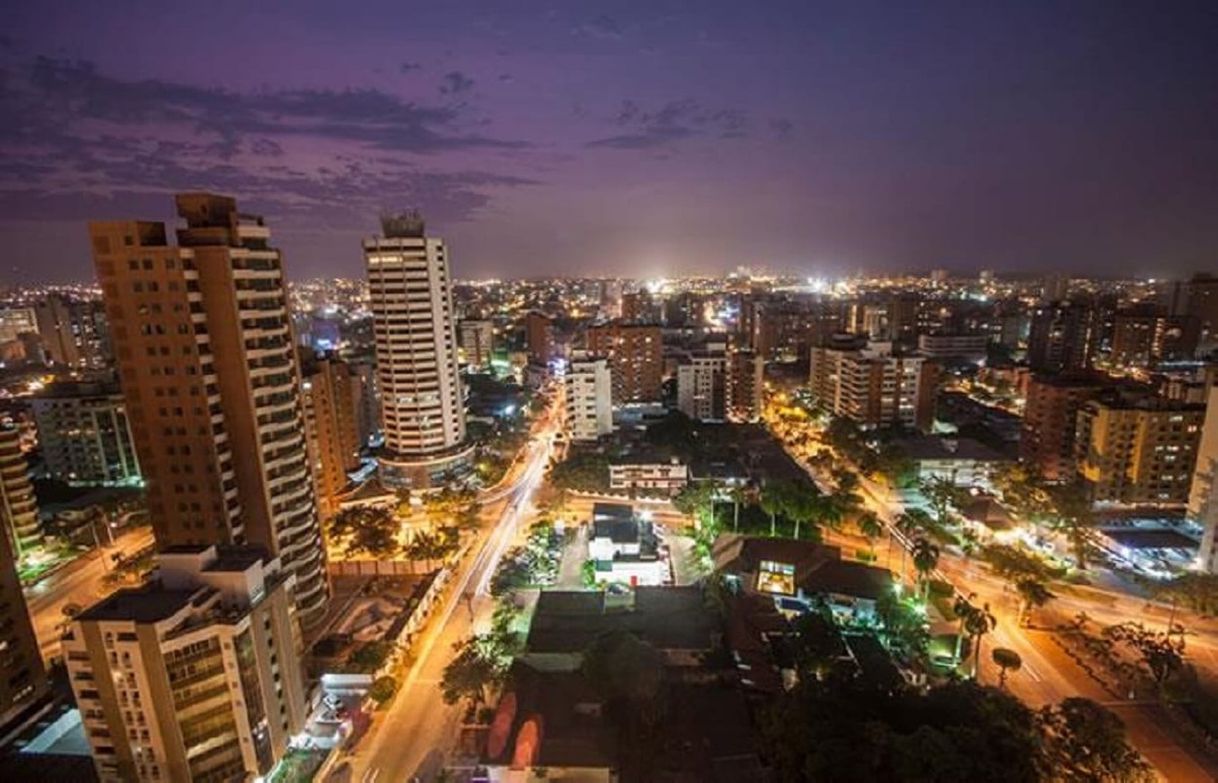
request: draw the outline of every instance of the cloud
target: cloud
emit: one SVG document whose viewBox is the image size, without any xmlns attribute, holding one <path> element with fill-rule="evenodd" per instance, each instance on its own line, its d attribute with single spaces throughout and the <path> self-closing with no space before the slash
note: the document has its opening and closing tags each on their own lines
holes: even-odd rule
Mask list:
<svg viewBox="0 0 1218 783">
<path fill-rule="evenodd" d="M 314 137 L 356 142 L 374 147 L 424 154 L 456 148 L 520 148 L 525 143 L 464 133 L 459 130 L 461 117 L 455 108 L 419 105 L 376 89 L 321 90 L 317 89 L 283 89 L 249 93 L 157 80 L 126 81 L 101 74 L 92 63 L 38 58 L 30 69 L 23 93 L 7 84 L 0 98 L 0 107 L 8 117 L 0 122 L 0 140 L 15 133 L 37 133 L 38 125 L 55 124 L 62 120 L 95 121 L 124 125 L 163 123 L 188 125 L 201 133 L 216 135 L 231 145 L 231 140 L 248 134 Z M 13 111 L 35 111 L 36 117 L 13 116 Z"/>
<path fill-rule="evenodd" d="M 623 36 L 623 32 L 620 26 L 612 17 L 602 14 L 575 27 L 574 32 L 579 35 L 606 40 L 620 40 Z"/>
<path fill-rule="evenodd" d="M 790 119 L 779 117 L 769 119 L 768 126 L 777 138 L 786 138 L 795 127 Z"/>
<path fill-rule="evenodd" d="M 419 204 L 438 220 L 465 220 L 487 205 L 497 191 L 537 184 L 533 178 L 471 168 L 465 155 L 456 170 L 435 170 L 419 162 L 450 151 L 517 149 L 525 144 L 478 135 L 460 109 L 417 104 L 378 90 L 277 89 L 248 93 L 159 80 L 124 80 L 104 74 L 89 63 L 41 59 L 0 79 L 0 205 L 6 220 L 69 220 L 121 215 L 164 214 L 171 193 L 192 188 L 231 193 L 273 216 L 299 216 L 301 220 L 363 221 L 387 203 Z"/>
<path fill-rule="evenodd" d="M 422 67 L 421 63 L 415 62 L 403 62 L 400 66 L 400 73 L 407 73 L 411 71 L 421 69 Z"/>
<path fill-rule="evenodd" d="M 440 90 L 441 94 L 449 94 L 454 95 L 464 93 L 473 88 L 474 80 L 463 73 L 459 71 L 453 71 L 444 75 Z"/>
<path fill-rule="evenodd" d="M 739 109 L 708 110 L 692 99 L 681 99 L 669 102 L 652 111 L 645 110 L 634 100 L 624 100 L 611 120 L 616 127 L 628 130 L 588 142 L 584 146 L 635 150 L 668 147 L 677 142 L 700 137 L 715 137 L 727 139 L 737 139 L 747 136 L 749 120 L 747 113 Z"/>
</svg>

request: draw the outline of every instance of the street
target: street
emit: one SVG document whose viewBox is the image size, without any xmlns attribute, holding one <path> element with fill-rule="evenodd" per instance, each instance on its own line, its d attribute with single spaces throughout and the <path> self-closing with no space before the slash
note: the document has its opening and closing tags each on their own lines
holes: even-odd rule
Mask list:
<svg viewBox="0 0 1218 783">
<path fill-rule="evenodd" d="M 27 605 L 44 661 L 59 655 L 60 627 L 64 621 L 63 609 L 70 604 L 87 607 L 114 589 L 105 584 L 104 577 L 111 567 L 112 556 L 118 554 L 131 555 L 154 544 L 151 526 L 144 526 L 123 532 L 115 538 L 114 545 L 90 551 L 25 590 Z"/>
<path fill-rule="evenodd" d="M 474 551 L 457 566 L 457 571 L 437 613 L 419 639 L 410 667 L 398 693 L 385 711 L 377 714 L 367 735 L 348 759 L 353 780 L 369 783 L 379 781 L 431 780 L 446 763 L 446 752 L 458 735 L 463 705 L 445 705 L 439 685 L 453 645 L 475 631 L 487 628 L 496 603 L 487 590 L 491 577 L 504 553 L 511 547 L 534 494 L 542 482 L 560 423 L 556 415 L 543 416 L 524 459 L 514 466 L 516 474 L 491 490 L 484 499 L 484 517 L 494 521 L 475 545 Z"/>
</svg>

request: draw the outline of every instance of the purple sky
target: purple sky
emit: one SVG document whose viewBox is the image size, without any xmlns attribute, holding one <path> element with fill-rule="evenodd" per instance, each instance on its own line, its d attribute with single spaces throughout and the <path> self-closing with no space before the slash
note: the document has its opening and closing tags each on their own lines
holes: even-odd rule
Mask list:
<svg viewBox="0 0 1218 783">
<path fill-rule="evenodd" d="M 1218 7 L 1213 3 L 871 3 L 465 2 L 68 2 L 7 3 L 0 51 L 0 269 L 11 282 L 91 278 L 85 223 L 89 218 L 170 218 L 173 191 L 205 188 L 236 195 L 243 207 L 267 215 L 293 277 L 360 274 L 359 237 L 373 232 L 381 208 L 419 207 L 451 245 L 458 276 L 522 276 L 561 273 L 645 275 L 724 271 L 742 263 L 813 274 L 858 270 L 949 268 L 1163 274 L 1218 268 Z"/>
</svg>

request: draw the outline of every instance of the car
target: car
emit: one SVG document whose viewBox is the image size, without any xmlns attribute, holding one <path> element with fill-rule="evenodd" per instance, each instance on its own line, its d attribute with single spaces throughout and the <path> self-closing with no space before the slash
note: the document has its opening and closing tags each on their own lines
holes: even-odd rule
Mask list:
<svg viewBox="0 0 1218 783">
<path fill-rule="evenodd" d="M 343 701 L 341 697 L 333 693 L 327 693 L 323 696 L 322 703 L 330 711 L 336 712 L 343 707 Z"/>
</svg>

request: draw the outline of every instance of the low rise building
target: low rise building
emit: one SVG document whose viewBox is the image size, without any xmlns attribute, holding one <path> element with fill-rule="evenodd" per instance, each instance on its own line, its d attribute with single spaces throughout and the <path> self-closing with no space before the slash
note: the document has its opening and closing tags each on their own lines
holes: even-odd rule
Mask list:
<svg viewBox="0 0 1218 783">
<path fill-rule="evenodd" d="M 674 495 L 686 486 L 689 480 L 689 470 L 687 465 L 675 458 L 664 461 L 649 455 L 637 455 L 623 458 L 619 461 L 611 463 L 609 467 L 609 486 L 612 491 L 638 491 L 669 495 Z"/>
<path fill-rule="evenodd" d="M 307 704 L 298 649 L 299 630 L 291 594 L 294 578 L 260 550 L 217 546 L 170 547 L 160 554 L 156 579 L 144 587 L 121 590 L 77 615 L 63 641 L 68 674 L 101 781 L 222 781 L 255 779 L 268 774 L 288 749 L 289 740 L 304 728 Z"/>
<path fill-rule="evenodd" d="M 944 479 L 959 487 L 981 487 L 987 485 L 994 468 L 1009 460 L 983 443 L 969 438 L 929 436 L 921 436 L 897 440 L 892 443 L 916 465 L 917 477 L 921 480 Z"/>
<path fill-rule="evenodd" d="M 30 401 L 37 425 L 40 447 L 50 477 L 73 486 L 129 486 L 142 484 L 142 476 L 123 396 L 116 382 L 59 382 L 51 385 Z"/>
<path fill-rule="evenodd" d="M 633 586 L 658 586 L 670 581 L 671 573 L 668 561 L 660 557 L 659 539 L 652 523 L 637 516 L 630 505 L 597 502 L 593 507 L 588 544 L 588 555 L 595 565 L 595 580 L 599 583 L 623 583 Z"/>
</svg>

